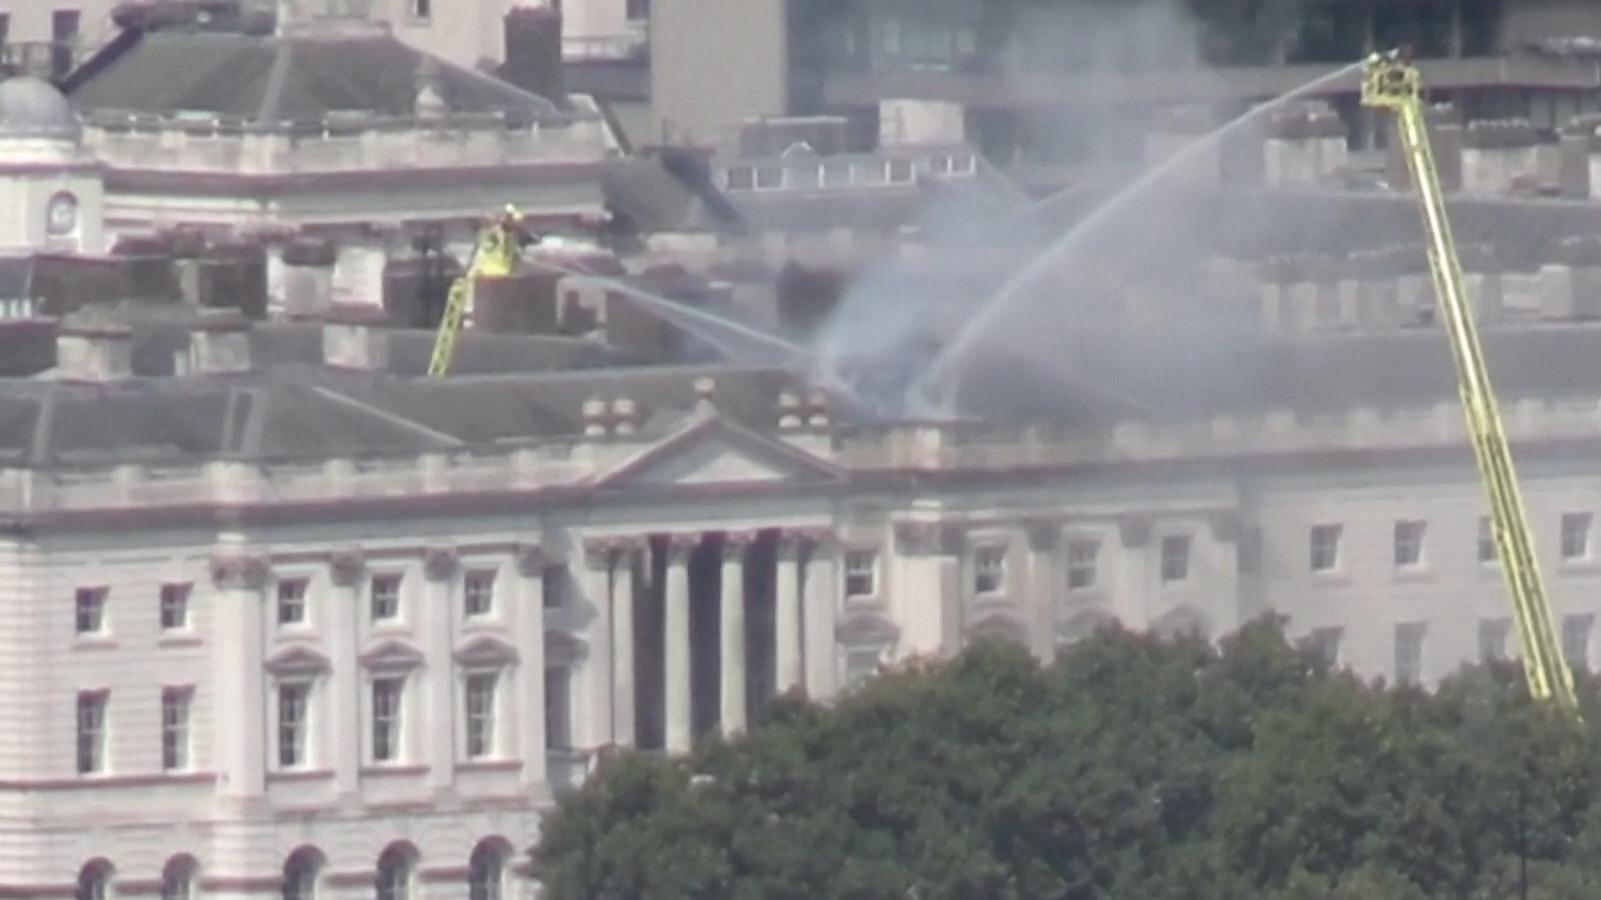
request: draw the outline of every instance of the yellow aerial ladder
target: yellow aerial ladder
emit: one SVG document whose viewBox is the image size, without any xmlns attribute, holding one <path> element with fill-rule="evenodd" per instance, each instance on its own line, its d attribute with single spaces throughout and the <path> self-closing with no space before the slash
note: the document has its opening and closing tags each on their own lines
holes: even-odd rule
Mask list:
<svg viewBox="0 0 1601 900">
<path fill-rule="evenodd" d="M 1360 94 L 1363 106 L 1391 110 L 1397 117 L 1397 131 L 1409 173 L 1415 185 L 1427 237 L 1427 251 L 1434 288 L 1458 372 L 1459 387 L 1468 430 L 1492 512 L 1493 532 L 1507 586 L 1511 594 L 1524 655 L 1524 667 L 1530 693 L 1536 699 L 1554 701 L 1560 708 L 1578 712 L 1572 673 L 1564 659 L 1543 583 L 1521 495 L 1473 316 L 1463 289 L 1463 274 L 1445 208 L 1444 196 L 1427 130 L 1420 74 L 1403 50 L 1368 57 Z"/>
<path fill-rule="evenodd" d="M 520 260 L 522 247 L 535 240 L 522 229 L 522 216 L 514 206 L 508 205 L 499 220 L 483 229 L 479 236 L 466 271 L 452 283 L 438 328 L 428 370 L 428 377 L 441 378 L 448 374 L 452 364 L 457 341 L 476 281 L 483 278 L 503 278 L 511 275 Z"/>
</svg>

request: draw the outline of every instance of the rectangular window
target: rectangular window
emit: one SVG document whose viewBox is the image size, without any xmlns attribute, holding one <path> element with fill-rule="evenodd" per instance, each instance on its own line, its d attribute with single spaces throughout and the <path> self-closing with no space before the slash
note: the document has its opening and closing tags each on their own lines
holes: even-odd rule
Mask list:
<svg viewBox="0 0 1601 900">
<path fill-rule="evenodd" d="M 739 166 L 728 169 L 725 176 L 726 189 L 730 191 L 745 191 L 752 190 L 755 186 L 755 174 L 752 168 L 745 166 Z"/>
<path fill-rule="evenodd" d="M 990 594 L 1003 592 L 1005 584 L 1006 547 L 1002 546 L 984 546 L 976 549 L 974 559 L 974 590 L 976 594 Z"/>
<path fill-rule="evenodd" d="M 648 19 L 650 14 L 650 0 L 626 0 L 625 13 L 627 19 L 631 21 L 642 21 Z"/>
<path fill-rule="evenodd" d="M 409 0 L 410 13 L 412 18 L 425 21 L 431 19 L 432 11 L 432 0 Z"/>
<path fill-rule="evenodd" d="M 159 616 L 161 629 L 167 631 L 188 629 L 189 623 L 189 601 L 192 585 L 188 583 L 168 583 L 161 586 L 159 598 Z"/>
<path fill-rule="evenodd" d="M 370 581 L 370 615 L 373 622 L 393 620 L 398 617 L 400 612 L 400 590 L 403 576 L 393 573 L 375 574 Z"/>
<path fill-rule="evenodd" d="M 1394 523 L 1393 554 L 1394 563 L 1397 568 L 1411 568 L 1421 566 L 1423 561 L 1426 524 L 1423 520 L 1401 520 Z"/>
<path fill-rule="evenodd" d="M 542 574 L 543 607 L 547 609 L 560 609 L 565 606 L 568 572 L 565 564 L 552 564 L 544 567 Z"/>
<path fill-rule="evenodd" d="M 466 754 L 469 759 L 477 759 L 493 755 L 495 734 L 495 697 L 497 678 L 496 673 L 474 673 L 467 676 L 465 705 L 466 717 Z"/>
<path fill-rule="evenodd" d="M 1477 544 L 1477 559 L 1482 564 L 1492 563 L 1497 560 L 1498 552 L 1495 540 L 1492 519 L 1486 515 L 1479 518 Z"/>
<path fill-rule="evenodd" d="M 910 183 L 913 179 L 914 169 L 911 161 L 903 159 L 892 159 L 888 165 L 888 181 L 892 184 L 901 184 Z"/>
<path fill-rule="evenodd" d="M 1566 513 L 1561 518 L 1561 551 L 1563 560 L 1579 560 L 1588 559 L 1590 555 L 1590 536 L 1593 516 L 1588 513 Z"/>
<path fill-rule="evenodd" d="M 1327 572 L 1338 568 L 1340 543 L 1344 526 L 1336 525 L 1319 525 L 1312 527 L 1310 535 L 1310 569 L 1314 572 Z"/>
<path fill-rule="evenodd" d="M 876 592 L 877 555 L 873 550 L 854 550 L 846 552 L 845 561 L 845 594 L 847 598 L 873 596 Z"/>
<path fill-rule="evenodd" d="M 1564 616 L 1562 633 L 1563 651 L 1567 663 L 1571 666 L 1585 671 L 1589 671 L 1589 651 L 1593 620 L 1593 615 L 1584 614 Z"/>
<path fill-rule="evenodd" d="M 307 759 L 308 705 L 310 686 L 304 683 L 289 683 L 278 686 L 278 764 L 285 769 L 306 765 Z"/>
<path fill-rule="evenodd" d="M 5 12 L 0 12 L 0 48 L 3 48 L 9 42 L 10 20 L 10 14 Z"/>
<path fill-rule="evenodd" d="M 1190 562 L 1191 540 L 1189 536 L 1179 535 L 1171 535 L 1163 538 L 1161 544 L 1161 582 L 1166 583 L 1180 582 L 1188 579 Z"/>
<path fill-rule="evenodd" d="M 484 616 L 491 614 L 494 608 L 494 593 L 496 581 L 496 572 L 488 570 L 467 572 L 464 581 L 464 612 L 467 617 Z"/>
<path fill-rule="evenodd" d="M 303 624 L 306 620 L 306 597 L 309 583 L 303 578 L 279 580 L 277 587 L 277 620 L 280 625 Z"/>
<path fill-rule="evenodd" d="M 105 745 L 108 696 L 105 692 L 85 692 L 77 695 L 76 761 L 78 774 L 84 775 L 99 773 L 105 771 Z"/>
<path fill-rule="evenodd" d="M 400 756 L 402 717 L 402 706 L 404 695 L 404 679 L 399 677 L 377 678 L 372 683 L 372 750 L 374 762 L 388 762 L 398 760 Z"/>
<path fill-rule="evenodd" d="M 1397 685 L 1416 686 L 1421 682 L 1424 642 L 1424 626 L 1420 623 L 1404 623 L 1396 626 L 1395 633 L 1395 680 Z"/>
<path fill-rule="evenodd" d="M 103 633 L 105 626 L 105 605 L 108 591 L 106 587 L 78 588 L 75 593 L 75 630 L 78 635 L 90 635 Z"/>
<path fill-rule="evenodd" d="M 1511 625 L 1510 620 L 1506 618 L 1481 620 L 1479 624 L 1479 656 L 1482 663 L 1498 662 L 1507 659 L 1507 648 Z"/>
<path fill-rule="evenodd" d="M 571 748 L 570 677 L 570 670 L 566 667 L 552 667 L 545 670 L 545 724 L 547 750 L 565 750 Z"/>
<path fill-rule="evenodd" d="M 1093 588 L 1097 583 L 1098 556 L 1100 543 L 1097 539 L 1075 539 L 1068 542 L 1067 553 L 1067 577 L 1069 590 L 1080 590 Z"/>
<path fill-rule="evenodd" d="M 162 696 L 162 738 L 163 770 L 168 772 L 186 770 L 190 765 L 190 716 L 192 688 L 170 688 L 164 690 Z"/>
<path fill-rule="evenodd" d="M 1308 643 L 1313 651 L 1326 665 L 1333 667 L 1339 664 L 1341 640 L 1344 632 L 1340 627 L 1322 627 L 1313 629 L 1309 637 Z"/>
</svg>

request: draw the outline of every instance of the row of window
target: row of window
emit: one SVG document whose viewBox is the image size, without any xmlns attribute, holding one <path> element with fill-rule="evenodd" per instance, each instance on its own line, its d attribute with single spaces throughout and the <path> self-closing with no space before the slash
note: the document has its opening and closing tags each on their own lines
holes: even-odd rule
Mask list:
<svg viewBox="0 0 1601 900">
<path fill-rule="evenodd" d="M 1098 566 L 1101 540 L 1093 538 L 1075 538 L 1066 544 L 1066 577 L 1068 591 L 1092 590 L 1099 585 Z M 985 545 L 975 549 L 972 559 L 972 590 L 979 595 L 1004 593 L 1006 589 L 1007 547 L 1003 545 Z M 877 591 L 878 553 L 868 548 L 846 551 L 844 592 L 847 599 L 874 596 Z M 1169 535 L 1162 538 L 1160 544 L 1160 578 L 1163 584 L 1183 582 L 1190 576 L 1192 541 L 1189 535 Z"/>
<path fill-rule="evenodd" d="M 1427 524 L 1424 520 L 1398 520 L 1393 524 L 1392 541 L 1392 562 L 1397 569 L 1419 568 L 1424 565 Z M 1340 569 L 1342 545 L 1345 529 L 1341 524 L 1321 524 L 1312 526 L 1309 538 L 1309 567 L 1312 572 L 1331 572 Z M 1583 561 L 1591 558 L 1592 546 L 1593 515 L 1589 513 L 1566 513 L 1561 516 L 1559 549 L 1563 561 Z M 1492 523 L 1489 517 L 1481 517 L 1478 522 L 1477 559 L 1482 563 L 1493 563 L 1498 556 Z"/>
<path fill-rule="evenodd" d="M 403 674 L 373 678 L 370 684 L 370 703 L 366 725 L 370 758 L 375 765 L 403 762 L 405 751 L 407 695 L 411 679 Z M 282 681 L 276 690 L 276 765 L 286 770 L 309 766 L 315 721 L 312 715 L 315 681 Z M 468 760 L 492 759 L 499 751 L 499 671 L 469 672 L 464 679 L 463 704 L 464 749 Z M 113 693 L 104 690 L 79 692 L 76 704 L 76 770 L 81 775 L 97 775 L 109 771 L 109 718 Z M 160 709 L 163 772 L 185 772 L 192 767 L 192 687 L 174 687 L 163 690 Z M 568 749 L 571 745 L 571 679 L 569 669 L 560 665 L 546 670 L 544 711 L 547 749 Z"/>
<path fill-rule="evenodd" d="M 403 575 L 399 573 L 376 573 L 369 578 L 367 594 L 369 619 L 375 623 L 399 620 L 402 616 L 402 593 Z M 104 635 L 109 629 L 108 612 L 109 588 L 102 586 L 78 588 L 75 593 L 74 631 L 80 636 Z M 274 615 L 278 625 L 291 627 L 307 623 L 309 614 L 309 578 L 282 578 L 276 581 Z M 462 582 L 462 607 L 465 618 L 485 618 L 496 612 L 497 571 L 489 569 L 467 571 Z M 162 584 L 158 593 L 158 618 L 161 629 L 166 632 L 181 632 L 190 628 L 190 602 L 193 585 L 187 581 Z M 561 587 L 564 573 L 552 570 L 545 573 L 545 607 L 559 606 L 564 601 Z"/>
<path fill-rule="evenodd" d="M 1395 683 L 1405 685 L 1418 685 L 1422 679 L 1426 633 L 1424 623 L 1412 622 L 1395 625 L 1393 670 Z M 1572 666 L 1586 671 L 1591 667 L 1590 654 L 1595 618 L 1592 614 L 1575 614 L 1563 617 L 1561 636 L 1564 658 Z M 1478 655 L 1481 662 L 1503 661 L 1509 657 L 1512 622 L 1507 617 L 1481 620 L 1478 627 Z M 1311 646 L 1330 666 L 1340 663 L 1340 645 L 1344 630 L 1338 627 L 1315 628 L 1307 638 Z"/>
<path fill-rule="evenodd" d="M 385 849 L 378 859 L 373 883 L 376 900 L 410 900 L 421 895 L 416 883 L 420 855 L 410 843 L 396 842 Z M 501 900 L 505 895 L 506 871 L 511 858 L 511 847 L 504 839 L 486 838 L 477 844 L 470 855 L 467 876 L 470 900 Z M 284 864 L 281 891 L 282 900 L 318 900 L 327 863 L 323 854 L 314 848 L 304 847 L 291 854 Z M 197 895 L 199 864 L 191 855 L 180 855 L 169 861 L 163 869 L 161 883 L 161 900 L 193 900 Z M 108 900 L 115 875 L 114 867 L 102 858 L 82 866 L 77 880 L 76 900 Z"/>
<path fill-rule="evenodd" d="M 107 770 L 108 716 L 111 695 L 109 691 L 89 691 L 79 693 L 76 705 L 76 767 L 79 775 L 101 774 Z M 194 689 L 186 686 L 165 688 L 162 693 L 159 712 L 161 724 L 162 756 L 161 764 L 163 772 L 181 772 L 189 769 L 192 763 L 191 740 L 191 713 Z"/>
</svg>

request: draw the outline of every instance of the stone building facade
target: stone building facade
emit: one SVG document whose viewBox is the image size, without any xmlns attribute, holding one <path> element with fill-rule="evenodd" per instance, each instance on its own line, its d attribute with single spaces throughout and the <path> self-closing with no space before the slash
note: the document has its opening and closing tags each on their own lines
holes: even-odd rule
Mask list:
<svg viewBox="0 0 1601 900">
<path fill-rule="evenodd" d="M 1 676 L 15 736 L 0 752 L 5 839 L 0 885 L 19 896 L 358 897 L 507 897 L 534 890 L 525 855 L 554 796 L 580 782 L 612 746 L 684 752 L 700 734 L 750 729 L 768 698 L 794 689 L 824 703 L 890 664 L 954 652 L 982 634 L 1021 640 L 1043 659 L 1109 623 L 1218 637 L 1268 609 L 1289 616 L 1291 632 L 1362 674 L 1429 685 L 1466 661 L 1515 654 L 1500 577 L 1482 532 L 1485 510 L 1447 379 L 1415 376 L 1444 361 L 1431 333 L 1371 335 L 1347 354 L 1270 341 L 1239 351 L 1262 366 L 1293 348 L 1277 395 L 1137 419 L 1027 426 L 921 423 L 851 424 L 847 410 L 785 371 L 723 365 L 463 375 L 441 384 L 414 380 L 385 349 L 388 335 L 358 322 L 324 324 L 319 359 L 287 362 L 283 327 L 210 320 L 193 328 L 184 374 L 144 374 L 131 332 L 103 322 L 64 327 L 51 376 L 0 383 L 0 413 L 18 424 L 0 449 Z M 1569 659 L 1589 666 L 1601 568 L 1594 456 L 1600 383 L 1559 361 L 1595 357 L 1601 330 L 1498 329 L 1490 350 L 1544 361 L 1508 384 L 1508 421 Z"/>
</svg>

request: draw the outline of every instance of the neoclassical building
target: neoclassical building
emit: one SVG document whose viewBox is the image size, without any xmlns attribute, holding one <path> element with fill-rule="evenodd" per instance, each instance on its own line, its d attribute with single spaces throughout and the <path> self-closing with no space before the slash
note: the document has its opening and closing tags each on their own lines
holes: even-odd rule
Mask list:
<svg viewBox="0 0 1601 900">
<path fill-rule="evenodd" d="M 769 698 L 794 689 L 824 703 L 888 664 L 956 651 L 978 635 L 1011 636 L 1045 659 L 1107 623 L 1220 636 L 1267 609 L 1288 615 L 1294 634 L 1363 674 L 1430 684 L 1465 661 L 1514 653 L 1503 590 L 1482 530 L 1485 513 L 1437 334 L 1427 331 L 1335 336 L 1259 336 L 1231 352 L 1273 389 L 1250 394 L 1193 384 L 1142 416 L 1094 413 L 1089 393 L 1064 392 L 1055 418 L 974 422 L 872 422 L 785 370 L 728 364 L 571 367 L 573 340 L 469 336 L 463 371 L 445 382 L 419 380 L 427 338 L 337 315 L 321 325 L 257 325 L 215 315 L 149 330 L 103 318 L 63 324 L 53 370 L 0 383 L 0 610 L 0 677 L 14 737 L 0 748 L 1 889 L 20 897 L 513 897 L 534 890 L 525 862 L 554 796 L 580 782 L 610 747 L 684 752 L 701 735 L 750 729 Z M 1601 557 L 1594 533 L 1601 382 L 1581 361 L 1601 351 L 1601 328 L 1525 325 L 1490 333 L 1491 360 L 1525 360 L 1504 385 L 1511 430 L 1569 659 L 1590 664 Z M 1162 363 L 1133 353 L 1118 378 Z"/>
</svg>

